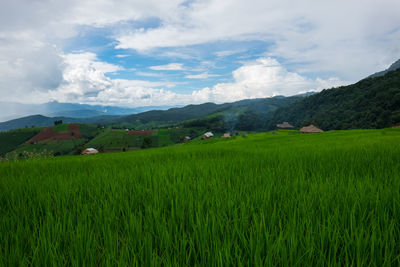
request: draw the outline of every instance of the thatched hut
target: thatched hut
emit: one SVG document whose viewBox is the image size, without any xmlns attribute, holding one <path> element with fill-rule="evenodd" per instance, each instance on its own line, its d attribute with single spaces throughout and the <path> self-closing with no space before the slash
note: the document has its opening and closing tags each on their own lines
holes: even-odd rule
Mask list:
<svg viewBox="0 0 400 267">
<path fill-rule="evenodd" d="M 323 130 L 311 124 L 311 125 L 304 127 L 303 126 L 300 130 L 300 132 L 305 133 L 315 133 L 324 132 Z"/>
<path fill-rule="evenodd" d="M 189 136 L 185 136 L 183 139 L 184 142 L 187 142 L 191 140 L 191 138 Z"/>
<path fill-rule="evenodd" d="M 222 136 L 222 138 L 231 138 L 231 137 L 230 133 L 224 133 Z"/>
<path fill-rule="evenodd" d="M 294 126 L 290 124 L 287 122 L 283 122 L 282 124 L 278 124 L 275 126 L 279 129 L 294 129 Z"/>
<path fill-rule="evenodd" d="M 83 150 L 81 154 L 83 155 L 98 154 L 99 152 L 97 149 L 93 148 L 88 148 L 84 150 Z"/>
</svg>

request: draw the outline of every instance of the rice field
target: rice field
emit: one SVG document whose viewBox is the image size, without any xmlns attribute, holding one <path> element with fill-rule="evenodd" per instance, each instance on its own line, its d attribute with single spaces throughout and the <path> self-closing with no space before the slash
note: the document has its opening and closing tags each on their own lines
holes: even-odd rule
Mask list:
<svg viewBox="0 0 400 267">
<path fill-rule="evenodd" d="M 233 139 L 198 141 L 176 146 L 119 153 L 88 156 L 69 156 L 12 162 L 0 162 L 0 266 L 7 266 L 66 266 L 281 266 L 400 266 L 400 129 L 338 131 L 307 135 L 294 132 L 275 132 L 238 136 Z"/>
</svg>

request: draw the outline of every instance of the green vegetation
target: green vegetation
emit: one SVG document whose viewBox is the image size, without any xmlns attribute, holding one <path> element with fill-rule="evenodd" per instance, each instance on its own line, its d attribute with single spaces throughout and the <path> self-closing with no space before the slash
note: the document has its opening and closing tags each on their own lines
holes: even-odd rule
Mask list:
<svg viewBox="0 0 400 267">
<path fill-rule="evenodd" d="M 73 154 L 76 148 L 84 144 L 85 140 L 82 138 L 78 139 L 62 140 L 50 140 L 46 142 L 41 142 L 33 144 L 26 144 L 19 147 L 12 152 L 8 157 L 14 157 L 14 154 L 22 158 L 23 158 L 24 151 L 32 153 L 40 153 L 43 151 L 47 151 L 53 155 L 64 155 Z"/>
<path fill-rule="evenodd" d="M 127 135 L 127 132 L 125 130 L 115 129 L 104 129 L 102 133 L 97 136 L 84 146 L 87 147 L 93 147 L 105 152 L 119 151 L 136 148 L 140 148 L 142 146 L 144 138 L 143 136 Z M 157 141 L 158 136 L 151 136 L 149 137 L 152 141 L 151 147 L 156 147 Z"/>
<path fill-rule="evenodd" d="M 5 133 L 0 133 L 0 137 L 4 134 L 4 144 L 13 144 L 7 140 L 11 140 L 10 135 L 14 133 L 19 133 L 21 137 L 22 142 L 16 142 L 5 152 L 8 152 L 5 157 L 9 159 L 32 157 L 30 155 L 63 155 L 80 154 L 84 144 L 88 142 L 98 134 L 100 130 L 96 126 L 87 124 L 79 124 L 79 130 L 83 138 L 74 138 L 75 136 L 71 134 L 71 140 L 56 140 L 51 137 L 47 140 L 27 144 L 23 143 L 25 142 L 45 128 L 31 128 L 16 130 Z M 69 124 L 58 124 L 52 128 L 55 132 L 64 133 L 68 133 Z"/>
<path fill-rule="evenodd" d="M 400 129 L 338 131 L 307 135 L 295 131 L 263 133 L 226 139 L 195 141 L 179 146 L 91 156 L 70 156 L 26 161 L 0 162 L 0 266 L 28 265 L 37 266 L 55 265 L 86 266 L 120 265 L 125 266 L 208 266 L 215 265 L 248 266 L 400 266 L 400 234 Z"/>
<path fill-rule="evenodd" d="M 122 117 L 108 123 L 121 128 L 134 128 L 139 130 L 143 129 L 162 128 L 173 126 L 176 126 L 184 122 L 200 120 L 212 123 L 209 119 L 213 117 L 221 117 L 223 124 L 228 124 L 228 128 L 233 128 L 237 120 L 237 116 L 243 113 L 248 112 L 256 113 L 262 119 L 280 107 L 288 105 L 303 97 L 299 96 L 289 97 L 278 96 L 280 97 L 244 100 L 231 103 L 220 104 L 206 103 L 198 105 L 189 105 L 182 108 L 172 108 L 168 110 L 155 110 Z M 222 131 L 226 131 L 225 127 Z"/>
<path fill-rule="evenodd" d="M 274 128 L 276 123 L 288 121 L 297 126 L 301 126 L 305 124 L 312 123 L 317 125 L 324 130 L 335 129 L 379 128 L 389 127 L 395 124 L 400 124 L 400 69 L 389 72 L 382 77 L 370 78 L 365 79 L 355 84 L 328 90 L 324 90 L 321 92 L 294 103 L 286 107 L 278 109 L 270 122 L 270 128 Z"/>
<path fill-rule="evenodd" d="M 79 124 L 80 126 L 80 132 L 85 139 L 88 140 L 92 139 L 99 134 L 101 130 L 96 126 L 91 124 Z"/>
<path fill-rule="evenodd" d="M 172 140 L 170 138 L 170 134 L 168 129 L 161 129 L 159 130 L 158 131 L 158 146 L 162 147 L 163 146 L 167 146 L 173 144 Z"/>
<path fill-rule="evenodd" d="M 0 156 L 2 156 L 11 151 L 17 148 L 17 147 L 25 142 L 35 135 L 40 132 L 41 128 L 25 128 L 27 129 L 22 129 L 14 130 L 6 132 L 0 132 Z"/>
<path fill-rule="evenodd" d="M 53 127 L 53 130 L 57 132 L 61 132 L 65 133 L 68 132 L 68 125 L 70 124 L 63 123 L 65 124 L 60 123 L 62 124 L 59 123 Z"/>
</svg>

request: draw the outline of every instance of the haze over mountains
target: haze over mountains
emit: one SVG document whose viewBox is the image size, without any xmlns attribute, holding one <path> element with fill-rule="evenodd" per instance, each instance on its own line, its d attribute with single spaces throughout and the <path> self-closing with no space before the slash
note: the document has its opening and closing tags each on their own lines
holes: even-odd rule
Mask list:
<svg viewBox="0 0 400 267">
<path fill-rule="evenodd" d="M 62 117 L 83 118 L 87 118 L 105 115 L 128 115 L 155 109 L 161 110 L 171 108 L 171 106 L 151 106 L 130 108 L 128 107 L 93 105 L 74 103 L 62 103 L 54 101 L 42 104 L 27 104 L 11 102 L 0 102 L 1 111 L 0 116 L 0 121 L 5 121 L 32 115 L 41 115 L 51 117 Z"/>
</svg>

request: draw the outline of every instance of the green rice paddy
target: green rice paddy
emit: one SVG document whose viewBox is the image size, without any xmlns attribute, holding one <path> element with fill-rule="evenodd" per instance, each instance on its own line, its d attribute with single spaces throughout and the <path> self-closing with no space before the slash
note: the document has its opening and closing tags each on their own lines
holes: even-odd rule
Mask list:
<svg viewBox="0 0 400 267">
<path fill-rule="evenodd" d="M 237 266 L 400 266 L 400 129 L 339 131 L 307 135 L 294 132 L 276 132 L 239 136 L 234 139 L 196 141 L 170 147 L 90 156 L 70 156 L 0 163 L 0 266 L 52 266 Z"/>
</svg>

